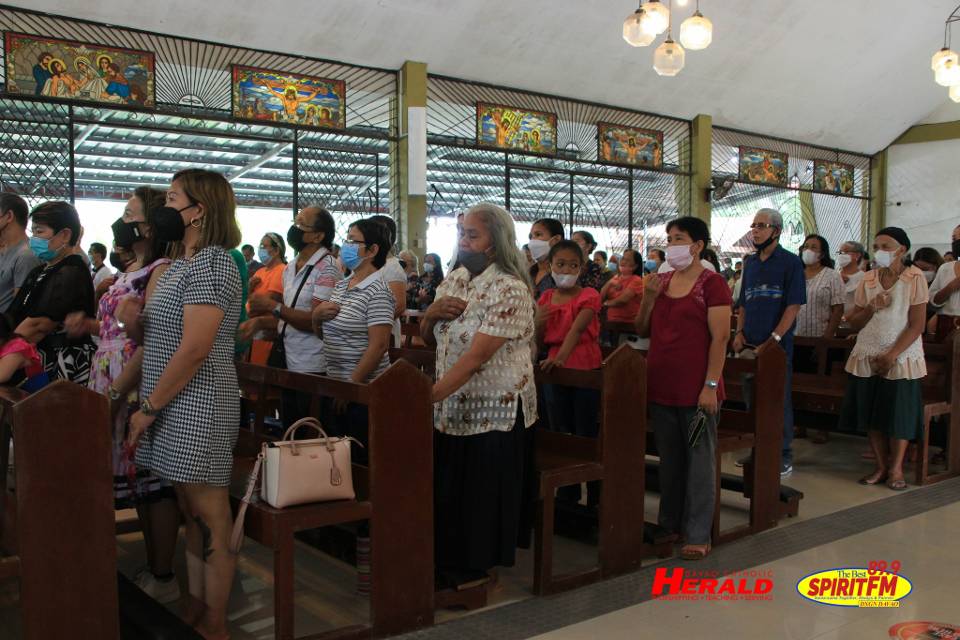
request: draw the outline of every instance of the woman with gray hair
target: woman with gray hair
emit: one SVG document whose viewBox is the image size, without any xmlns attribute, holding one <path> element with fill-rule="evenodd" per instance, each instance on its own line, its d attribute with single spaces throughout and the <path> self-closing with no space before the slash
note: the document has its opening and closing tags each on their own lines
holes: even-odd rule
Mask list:
<svg viewBox="0 0 960 640">
<path fill-rule="evenodd" d="M 420 333 L 428 345 L 436 345 L 437 381 L 432 389 L 435 406 L 435 542 L 438 588 L 451 587 L 486 578 L 489 568 L 514 565 L 522 501 L 525 429 L 538 419 L 531 348 L 534 331 L 534 307 L 532 289 L 516 239 L 513 221 L 506 209 L 483 202 L 469 209 L 463 220 L 457 255 L 460 265 L 438 287 L 436 301 L 425 311 Z"/>
<path fill-rule="evenodd" d="M 844 295 L 844 317 L 848 317 L 855 310 L 854 296 L 860 282 L 863 278 L 865 272 L 861 270 L 861 263 L 865 260 L 866 250 L 860 242 L 848 241 L 842 245 L 837 253 L 836 263 L 837 269 L 840 274 L 845 286 Z"/>
</svg>

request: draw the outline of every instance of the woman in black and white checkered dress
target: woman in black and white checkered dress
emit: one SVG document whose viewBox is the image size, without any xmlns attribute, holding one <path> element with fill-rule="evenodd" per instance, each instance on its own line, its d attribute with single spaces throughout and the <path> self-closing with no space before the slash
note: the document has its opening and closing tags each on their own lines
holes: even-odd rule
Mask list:
<svg viewBox="0 0 960 640">
<path fill-rule="evenodd" d="M 159 477 L 173 482 L 186 524 L 189 594 L 186 619 L 206 637 L 226 636 L 226 608 L 236 560 L 228 550 L 232 521 L 228 493 L 232 462 L 232 449 L 237 437 L 240 414 L 237 378 L 233 362 L 235 332 L 241 309 L 241 283 L 238 269 L 229 251 L 240 242 L 233 191 L 223 175 L 203 170 L 186 170 L 175 175 L 167 195 L 167 206 L 155 213 L 157 232 L 165 241 L 182 242 L 186 257 L 176 261 L 162 277 L 141 316 L 144 348 L 140 409 L 130 419 L 130 443 L 139 442 L 135 462 Z"/>
</svg>

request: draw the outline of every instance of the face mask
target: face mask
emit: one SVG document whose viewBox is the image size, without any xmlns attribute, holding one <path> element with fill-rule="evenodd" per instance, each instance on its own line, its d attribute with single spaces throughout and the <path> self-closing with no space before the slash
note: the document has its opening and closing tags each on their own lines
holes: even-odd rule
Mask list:
<svg viewBox="0 0 960 640">
<path fill-rule="evenodd" d="M 114 251 L 109 254 L 109 261 L 112 266 L 119 271 L 124 271 L 129 263 L 128 261 L 124 259 L 123 254 L 119 252 Z"/>
<path fill-rule="evenodd" d="M 531 239 L 528 243 L 529 250 L 533 259 L 538 262 L 547 256 L 550 250 L 550 244 L 546 241 L 538 239 Z"/>
<path fill-rule="evenodd" d="M 935 277 L 935 272 L 931 271 L 924 271 L 923 273 L 926 280 L 928 284 L 932 283 Z"/>
<path fill-rule="evenodd" d="M 190 224 L 184 224 L 180 213 L 185 210 L 195 206 L 197 206 L 192 204 L 179 210 L 172 207 L 166 206 L 159 209 L 154 213 L 154 219 L 157 238 L 161 243 L 178 242 L 183 240 L 185 228 Z"/>
<path fill-rule="evenodd" d="M 760 243 L 753 242 L 755 248 L 759 253 L 768 247 L 774 242 L 775 238 L 772 236 L 766 240 Z"/>
<path fill-rule="evenodd" d="M 644 266 L 645 270 L 651 272 L 655 272 L 658 266 L 655 260 L 648 259 L 644 262 Z"/>
<path fill-rule="evenodd" d="M 352 243 L 345 243 L 342 247 L 340 257 L 342 263 L 347 269 L 354 270 L 364 261 L 359 255 L 359 246 Z"/>
<path fill-rule="evenodd" d="M 139 223 L 135 222 L 125 222 L 122 218 L 118 218 L 111 226 L 113 233 L 115 247 L 118 246 L 127 249 L 131 248 L 135 242 L 144 238 L 140 230 Z"/>
<path fill-rule="evenodd" d="M 893 264 L 894 258 L 894 252 L 888 251 L 877 251 L 875 255 L 875 262 L 878 267 L 883 268 L 889 268 Z"/>
<path fill-rule="evenodd" d="M 261 263 L 265 264 L 269 263 L 272 257 L 268 249 L 261 247 L 258 250 L 258 257 Z"/>
<path fill-rule="evenodd" d="M 295 251 L 300 252 L 307 244 L 304 240 L 305 232 L 294 224 L 289 229 L 286 237 L 288 245 Z"/>
<path fill-rule="evenodd" d="M 47 239 L 36 237 L 31 237 L 29 240 L 29 246 L 33 253 L 40 261 L 48 262 L 54 258 L 59 252 L 59 250 L 53 250 L 49 248 L 49 242 Z"/>
<path fill-rule="evenodd" d="M 960 256 L 960 239 L 956 240 L 953 240 L 951 246 L 951 253 L 956 257 Z"/>
<path fill-rule="evenodd" d="M 671 245 L 666 248 L 666 259 L 669 265 L 675 270 L 683 270 L 692 264 L 694 258 L 690 251 L 690 245 Z"/>
<path fill-rule="evenodd" d="M 460 249 L 458 255 L 459 262 L 464 267 L 473 275 L 477 275 L 483 272 L 489 264 L 489 257 L 483 252 L 476 252 Z"/>
<path fill-rule="evenodd" d="M 552 271 L 551 274 L 554 281 L 558 288 L 563 289 L 571 288 L 577 284 L 578 276 L 575 274 L 562 274 Z"/>
<path fill-rule="evenodd" d="M 802 260 L 805 265 L 811 266 L 819 262 L 819 255 L 817 252 L 807 249 L 802 252 Z"/>
<path fill-rule="evenodd" d="M 424 266 L 424 272 L 428 274 L 431 274 L 434 270 L 434 265 L 431 263 L 425 263 Z"/>
<path fill-rule="evenodd" d="M 841 269 L 846 268 L 852 261 L 851 256 L 847 254 L 838 254 L 836 261 L 837 266 Z"/>
</svg>

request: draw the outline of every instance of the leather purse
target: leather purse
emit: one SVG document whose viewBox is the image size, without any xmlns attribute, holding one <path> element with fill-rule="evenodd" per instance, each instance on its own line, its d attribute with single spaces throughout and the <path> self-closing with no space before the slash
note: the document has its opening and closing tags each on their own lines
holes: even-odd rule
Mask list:
<svg viewBox="0 0 960 640">
<path fill-rule="evenodd" d="M 230 549 L 235 553 L 239 552 L 243 537 L 243 524 L 246 510 L 251 501 L 262 471 L 261 500 L 276 508 L 281 508 L 308 503 L 355 499 L 351 461 L 351 442 L 357 442 L 352 437 L 332 438 L 327 435 L 316 418 L 308 417 L 299 420 L 289 427 L 281 440 L 262 444 L 261 451 L 248 480 L 246 491 L 240 506 L 231 537 Z M 293 440 L 295 433 L 303 425 L 317 430 L 321 437 L 307 440 Z"/>
</svg>

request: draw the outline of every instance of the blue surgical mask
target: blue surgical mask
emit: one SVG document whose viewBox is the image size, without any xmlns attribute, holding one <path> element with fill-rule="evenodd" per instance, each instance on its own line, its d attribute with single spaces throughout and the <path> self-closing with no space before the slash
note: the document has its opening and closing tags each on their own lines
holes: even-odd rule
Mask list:
<svg viewBox="0 0 960 640">
<path fill-rule="evenodd" d="M 258 256 L 261 263 L 266 264 L 271 260 L 271 256 L 268 249 L 261 247 L 258 250 Z"/>
<path fill-rule="evenodd" d="M 37 258 L 42 261 L 48 262 L 57 256 L 58 250 L 53 250 L 49 248 L 49 241 L 46 239 L 33 236 L 29 240 L 29 247 Z"/>
<path fill-rule="evenodd" d="M 657 262 L 651 259 L 647 259 L 644 263 L 644 267 L 646 271 L 652 272 L 656 271 L 657 267 Z"/>
<path fill-rule="evenodd" d="M 359 255 L 359 245 L 347 242 L 341 247 L 340 260 L 345 267 L 353 271 L 360 265 L 363 260 Z"/>
</svg>

